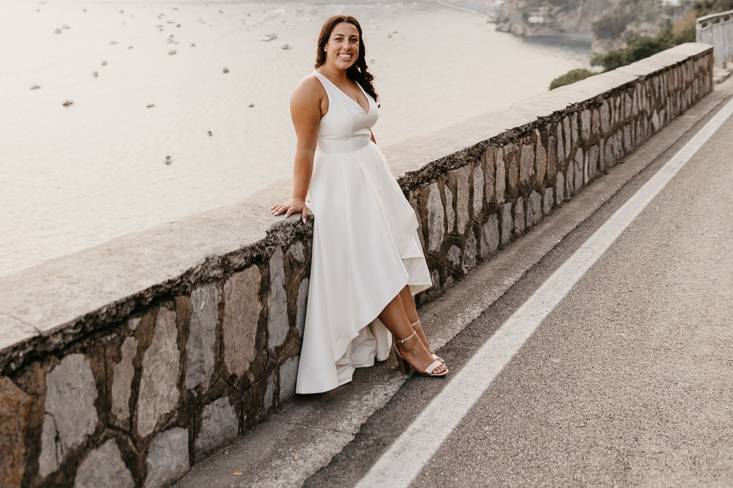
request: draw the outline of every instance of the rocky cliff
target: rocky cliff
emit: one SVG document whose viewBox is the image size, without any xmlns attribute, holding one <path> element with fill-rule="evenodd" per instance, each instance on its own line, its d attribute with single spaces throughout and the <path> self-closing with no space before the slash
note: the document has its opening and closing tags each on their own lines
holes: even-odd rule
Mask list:
<svg viewBox="0 0 733 488">
<path fill-rule="evenodd" d="M 499 8 L 497 16 L 497 30 L 527 37 L 542 36 L 573 35 L 592 39 L 592 51 L 601 52 L 622 47 L 629 38 L 640 35 L 653 36 L 690 8 L 684 1 L 682 6 L 676 6 L 664 1 L 650 0 L 506 0 Z"/>
<path fill-rule="evenodd" d="M 551 36 L 569 34 L 590 38 L 592 34 L 592 20 L 600 13 L 612 7 L 616 0 L 506 0 L 499 9 L 497 20 L 497 30 L 527 37 L 544 36 Z"/>
</svg>

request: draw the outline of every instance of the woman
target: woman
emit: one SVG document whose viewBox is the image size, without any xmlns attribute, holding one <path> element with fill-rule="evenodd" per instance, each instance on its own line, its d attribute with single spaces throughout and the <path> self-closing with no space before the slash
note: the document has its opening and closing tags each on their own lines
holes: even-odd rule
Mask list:
<svg viewBox="0 0 733 488">
<path fill-rule="evenodd" d="M 297 137 L 294 171 L 293 197 L 289 202 L 275 205 L 271 209 L 274 215 L 300 213 L 303 220 L 312 212 L 314 219 L 312 262 L 303 342 L 297 380 L 297 393 L 320 393 L 351 381 L 354 368 L 372 366 L 375 361 L 388 358 L 392 334 L 401 366 L 426 376 L 444 376 L 449 372 L 443 361 L 431 352 L 417 315 L 413 295 L 432 286 L 417 232 L 418 225 L 414 211 L 405 198 L 377 145 L 371 129 L 378 117 L 377 98 L 365 60 L 365 48 L 359 23 L 352 16 L 333 16 L 325 22 L 319 35 L 315 71 L 300 82 L 291 96 L 291 114 Z"/>
</svg>

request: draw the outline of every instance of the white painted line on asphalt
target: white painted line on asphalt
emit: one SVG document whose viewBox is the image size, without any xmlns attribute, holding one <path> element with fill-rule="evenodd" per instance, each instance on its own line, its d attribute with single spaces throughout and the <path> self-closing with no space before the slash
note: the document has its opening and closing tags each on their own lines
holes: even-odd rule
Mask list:
<svg viewBox="0 0 733 488">
<path fill-rule="evenodd" d="M 357 484 L 357 488 L 407 487 L 411 483 L 501 371 L 545 318 L 559 303 L 578 281 L 648 204 L 728 118 L 733 112 L 732 99 L 679 151 L 566 261 L 497 331 L 476 353 L 442 391 L 401 435 Z"/>
</svg>

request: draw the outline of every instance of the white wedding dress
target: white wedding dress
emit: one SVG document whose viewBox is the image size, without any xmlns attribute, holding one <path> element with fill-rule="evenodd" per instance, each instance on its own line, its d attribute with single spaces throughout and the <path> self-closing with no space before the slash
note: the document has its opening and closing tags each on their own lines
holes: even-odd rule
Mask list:
<svg viewBox="0 0 733 488">
<path fill-rule="evenodd" d="M 355 368 L 372 366 L 375 360 L 386 360 L 391 346 L 391 335 L 377 317 L 389 302 L 408 284 L 413 295 L 433 286 L 417 232 L 418 224 L 414 210 L 404 196 L 379 148 L 370 139 L 370 129 L 378 120 L 378 108 L 375 100 L 360 87 L 368 102 L 368 112 L 323 75 L 314 70 L 313 75 L 319 79 L 328 95 L 329 109 L 320 122 L 317 147 L 307 203 L 314 216 L 314 226 L 311 270 L 302 349 L 297 378 L 297 394 L 325 392 L 350 381 Z"/>
</svg>

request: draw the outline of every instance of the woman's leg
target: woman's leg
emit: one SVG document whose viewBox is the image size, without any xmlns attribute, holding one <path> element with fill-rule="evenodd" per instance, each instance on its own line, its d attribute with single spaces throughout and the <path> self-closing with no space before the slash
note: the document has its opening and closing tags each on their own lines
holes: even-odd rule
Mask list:
<svg viewBox="0 0 733 488">
<path fill-rule="evenodd" d="M 404 339 L 410 337 L 414 332 L 402 302 L 401 294 L 397 294 L 390 302 L 379 315 L 379 318 L 396 339 L 394 340 Z M 399 349 L 400 354 L 418 370 L 423 371 L 434 361 L 431 354 L 417 336 L 412 339 L 408 340 L 403 343 L 396 344 Z M 434 373 L 441 373 L 446 366 L 442 365 L 434 370 Z"/>
<path fill-rule="evenodd" d="M 410 291 L 409 286 L 405 286 L 401 291 L 399 295 L 401 299 L 409 320 L 411 324 L 415 324 L 419 319 L 414 299 Z M 414 327 L 414 329 L 417 333 L 420 339 L 428 350 L 428 351 L 432 353 L 432 348 L 430 347 L 428 339 L 420 323 L 417 323 Z"/>
</svg>

